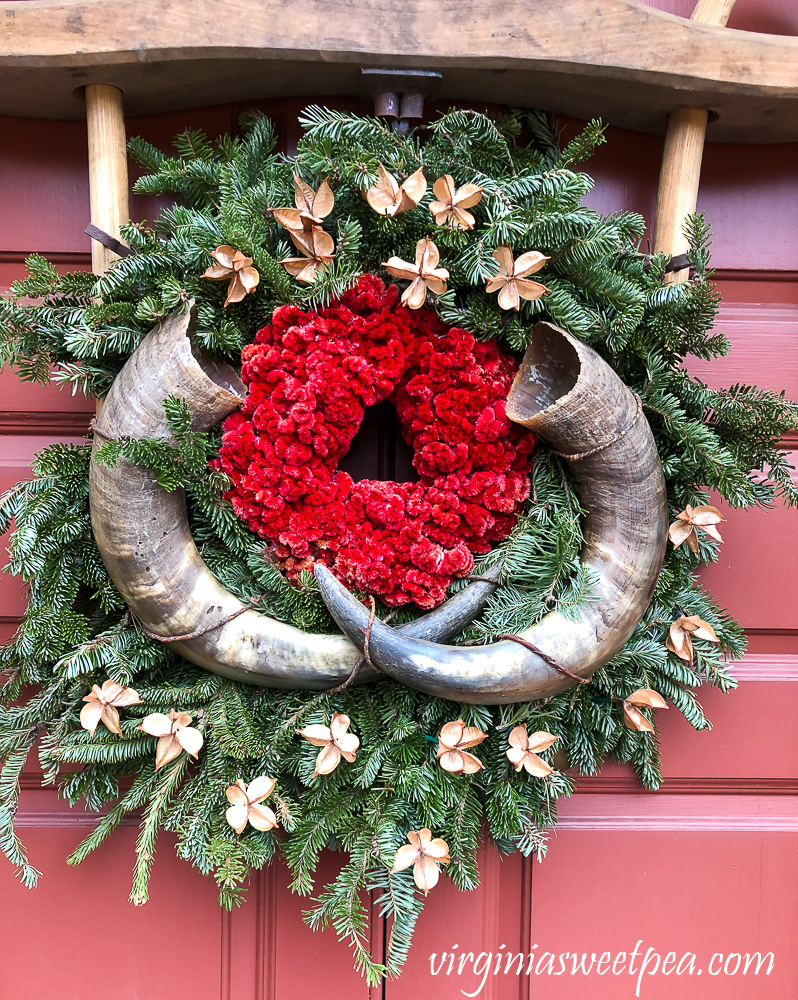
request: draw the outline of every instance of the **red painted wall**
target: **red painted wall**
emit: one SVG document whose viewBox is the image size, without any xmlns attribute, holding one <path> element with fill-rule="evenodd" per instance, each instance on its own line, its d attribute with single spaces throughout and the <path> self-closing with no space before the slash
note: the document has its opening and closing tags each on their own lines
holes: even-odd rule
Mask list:
<svg viewBox="0 0 798 1000">
<path fill-rule="evenodd" d="M 790 722 L 798 711 L 798 516 L 781 510 L 771 514 L 730 512 L 722 561 L 705 573 L 704 581 L 750 632 L 751 652 L 737 669 L 741 688 L 726 698 L 709 689 L 702 699 L 716 726 L 699 735 L 671 711 L 661 719 L 665 786 L 660 794 L 643 793 L 625 767 L 609 766 L 565 804 L 545 863 L 499 858 L 487 845 L 482 852 L 483 886 L 465 897 L 443 882 L 429 898 L 403 978 L 370 992 L 351 970 L 348 952 L 330 932 L 314 936 L 300 921 L 304 901 L 288 893 L 286 872 L 279 867 L 257 875 L 247 904 L 230 916 L 218 910 L 213 884 L 175 858 L 166 838 L 159 846 L 151 902 L 138 910 L 127 903 L 135 830 L 126 826 L 84 865 L 70 870 L 63 861 L 95 818 L 66 806 L 27 775 L 19 819 L 33 862 L 45 871 L 41 886 L 32 892 L 18 886 L 7 864 L 0 867 L 0 1000 L 31 996 L 45 1000 L 129 1000 L 164 992 L 176 1000 L 279 1000 L 320 993 L 330 1000 L 418 1000 L 419 996 L 450 1000 L 478 991 L 482 976 L 456 974 L 458 959 L 431 976 L 444 954 L 491 953 L 491 972 L 478 995 L 495 1000 L 514 998 L 622 1000 L 636 996 L 640 956 L 631 975 L 627 963 L 637 941 L 660 956 L 696 953 L 694 971 L 647 974 L 656 962 L 652 952 L 640 983 L 640 997 L 738 1000 L 781 1000 L 798 995 L 796 848 L 798 844 L 798 736 Z M 709 368 L 696 362 L 692 370 L 714 385 L 746 380 L 798 395 L 798 196 L 795 144 L 761 147 L 708 146 L 699 201 L 715 228 L 715 261 L 724 298 L 720 321 L 735 346 L 729 358 Z M 61 266 L 89 267 L 85 126 L 75 122 L 39 122 L 0 118 L 0 286 L 21 274 L 24 254 L 40 250 Z M 0 489 L 26 476 L 31 455 L 51 440 L 80 437 L 92 410 L 82 398 L 24 385 L 3 374 L 0 378 Z M 608 143 L 588 167 L 598 180 L 589 202 L 600 210 L 635 209 L 651 220 L 663 139 L 610 129 Z M 603 965 L 572 975 L 570 957 L 561 976 L 535 975 L 491 974 L 499 953 L 574 953 L 626 955 L 623 972 Z M 239 107 L 223 106 L 129 121 L 129 131 L 162 145 L 187 125 L 218 134 L 234 126 Z M 798 17 L 792 4 L 740 0 L 734 15 L 739 27 L 798 32 Z M 4 577 L 0 582 L 0 634 L 11 635 L 25 602 L 18 584 Z M 722 972 L 727 954 L 775 953 L 771 975 Z M 286 150 L 297 140 L 296 114 L 305 100 L 261 103 L 278 120 Z M 157 207 L 150 199 L 133 199 L 132 216 L 151 219 Z M 381 954 L 383 927 L 375 920 L 373 953 Z M 332 874 L 341 860 L 330 853 L 324 872 Z M 53 929 L 43 946 L 41 926 Z"/>
</svg>

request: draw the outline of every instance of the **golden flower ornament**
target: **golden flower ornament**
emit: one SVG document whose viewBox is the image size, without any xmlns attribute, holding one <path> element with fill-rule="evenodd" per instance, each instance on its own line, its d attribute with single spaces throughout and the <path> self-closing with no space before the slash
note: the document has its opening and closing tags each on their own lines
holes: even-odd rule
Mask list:
<svg viewBox="0 0 798 1000">
<path fill-rule="evenodd" d="M 189 712 L 178 713 L 171 709 L 170 716 L 160 713 L 153 713 L 145 717 L 138 729 L 152 736 L 159 737 L 156 749 L 156 771 L 177 757 L 184 750 L 196 759 L 204 741 L 200 731 L 190 726 L 193 717 Z"/>
<path fill-rule="evenodd" d="M 311 777 L 315 778 L 318 774 L 328 774 L 336 768 L 342 757 L 349 762 L 354 762 L 360 742 L 357 736 L 347 732 L 351 721 L 348 716 L 335 712 L 329 727 L 321 724 L 312 724 L 296 731 L 313 745 L 322 747 L 316 761 L 315 769 Z"/>
<path fill-rule="evenodd" d="M 639 707 L 648 707 L 656 709 L 667 709 L 668 705 L 659 693 L 651 689 L 641 688 L 629 695 L 623 702 L 624 721 L 628 728 L 643 732 L 653 732 L 654 728 L 650 721 L 639 711 Z"/>
<path fill-rule="evenodd" d="M 466 184 L 457 189 L 451 175 L 446 174 L 442 177 L 437 179 L 433 185 L 433 192 L 437 200 L 432 202 L 429 207 L 437 225 L 442 226 L 448 222 L 453 228 L 473 229 L 475 222 L 474 216 L 466 210 L 478 204 L 482 197 L 483 189 L 475 184 Z"/>
<path fill-rule="evenodd" d="M 421 167 L 400 184 L 380 162 L 378 166 L 378 182 L 366 192 L 366 198 L 372 209 L 379 214 L 389 216 L 403 213 L 417 207 L 427 188 L 427 183 Z"/>
<path fill-rule="evenodd" d="M 404 291 L 401 298 L 402 303 L 413 309 L 421 308 L 425 302 L 428 289 L 436 294 L 441 294 L 446 291 L 446 282 L 450 276 L 448 270 L 438 267 L 439 253 L 437 246 L 428 237 L 418 241 L 416 248 L 415 264 L 408 263 L 397 257 L 392 257 L 383 265 L 393 277 L 410 280 L 411 284 Z"/>
<path fill-rule="evenodd" d="M 323 221 L 332 211 L 334 204 L 334 196 L 326 177 L 316 191 L 294 173 L 295 208 L 280 208 L 271 210 L 273 216 L 280 226 L 288 230 L 309 232 L 316 227 L 321 227 Z"/>
<path fill-rule="evenodd" d="M 93 735 L 100 721 L 112 732 L 121 735 L 120 722 L 118 708 L 142 703 L 137 691 L 129 687 L 123 686 L 109 679 L 105 681 L 101 687 L 96 684 L 92 686 L 92 691 L 82 699 L 87 703 L 82 709 L 80 715 L 81 726 Z"/>
<path fill-rule="evenodd" d="M 699 550 L 697 530 L 703 531 L 718 541 L 723 541 L 716 525 L 725 521 L 717 507 L 709 505 L 703 505 L 695 507 L 687 505 L 685 510 L 677 515 L 677 519 L 670 525 L 669 536 L 675 549 L 685 541 L 690 550 L 697 554 Z"/>
<path fill-rule="evenodd" d="M 423 891 L 425 896 L 439 881 L 439 865 L 450 861 L 448 844 L 441 838 L 433 838 L 430 830 L 425 828 L 419 831 L 409 831 L 407 837 L 409 844 L 400 847 L 396 853 L 391 873 L 395 873 L 406 869 L 412 865 L 414 869 L 414 880 L 418 888 Z"/>
<path fill-rule="evenodd" d="M 229 280 L 227 295 L 224 306 L 241 301 L 245 298 L 246 294 L 254 292 L 260 280 L 258 271 L 252 266 L 253 259 L 244 255 L 241 251 L 227 245 L 221 245 L 212 252 L 211 256 L 217 261 L 217 265 L 211 265 L 200 277 L 216 281 Z"/>
<path fill-rule="evenodd" d="M 320 229 L 314 228 L 307 232 L 289 230 L 289 235 L 292 241 L 304 256 L 284 259 L 280 262 L 285 268 L 299 282 L 309 284 L 314 282 L 318 273 L 323 273 L 332 261 L 334 247 L 334 242 L 332 236 Z"/>
<path fill-rule="evenodd" d="M 267 831 L 278 826 L 276 817 L 272 809 L 261 804 L 271 793 L 277 783 L 277 779 L 262 775 L 252 780 L 248 785 L 240 778 L 226 790 L 226 795 L 231 804 L 225 812 L 226 821 L 238 834 L 242 833 L 248 823 L 258 831 Z"/>
<path fill-rule="evenodd" d="M 498 303 L 501 308 L 507 310 L 519 310 L 521 298 L 528 300 L 535 300 L 552 291 L 539 282 L 526 280 L 526 276 L 540 270 L 550 258 L 537 251 L 526 252 L 515 261 L 510 248 L 505 246 L 495 249 L 493 256 L 500 264 L 500 269 L 497 275 L 486 280 L 486 291 L 490 293 L 498 291 Z"/>
<path fill-rule="evenodd" d="M 544 731 L 538 731 L 528 736 L 526 723 L 513 728 L 508 737 L 510 746 L 506 753 L 507 758 L 515 767 L 516 772 L 524 769 L 530 774 L 537 777 L 546 777 L 554 773 L 554 769 L 537 755 L 536 751 L 546 750 L 560 737 Z"/>
<path fill-rule="evenodd" d="M 468 748 L 475 746 L 487 738 L 487 734 L 476 727 L 467 727 L 461 718 L 453 722 L 447 723 L 441 728 L 436 756 L 442 768 L 455 775 L 475 773 L 484 768 L 482 762 L 473 754 L 466 752 Z"/>
<path fill-rule="evenodd" d="M 694 657 L 692 638 L 702 639 L 719 645 L 720 641 L 711 625 L 695 615 L 693 616 L 682 616 L 678 618 L 671 624 L 666 642 L 667 649 L 692 665 Z"/>
</svg>

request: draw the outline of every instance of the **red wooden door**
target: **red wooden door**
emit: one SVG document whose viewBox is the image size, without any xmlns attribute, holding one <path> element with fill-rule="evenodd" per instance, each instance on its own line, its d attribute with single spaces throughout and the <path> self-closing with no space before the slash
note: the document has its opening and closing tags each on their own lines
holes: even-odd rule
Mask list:
<svg viewBox="0 0 798 1000">
<path fill-rule="evenodd" d="M 30 892 L 15 882 L 9 865 L 0 865 L 0 999 L 137 998 L 165 992 L 176 1000 L 279 1000 L 322 992 L 329 1000 L 485 997 L 491 1000 L 666 997 L 778 1000 L 798 995 L 798 961 L 793 944 L 798 928 L 798 757 L 793 719 L 798 707 L 798 517 L 782 512 L 729 514 L 722 562 L 705 573 L 705 583 L 741 621 L 749 634 L 750 652 L 737 669 L 741 688 L 726 698 L 709 689 L 702 700 L 716 727 L 698 734 L 674 713 L 661 719 L 665 784 L 660 793 L 642 793 L 631 773 L 617 764 L 580 783 L 579 793 L 563 806 L 545 863 L 499 858 L 490 847 L 481 850 L 482 887 L 464 897 L 443 881 L 428 900 L 406 970 L 400 979 L 370 990 L 351 969 L 349 953 L 329 931 L 313 935 L 301 922 L 304 900 L 289 893 L 287 872 L 279 866 L 257 875 L 246 904 L 232 915 L 218 909 L 214 884 L 175 858 L 166 837 L 159 844 L 150 903 L 138 910 L 127 902 L 136 828 L 124 827 L 79 869 L 69 869 L 64 862 L 95 817 L 67 807 L 31 773 L 26 775 L 18 822 L 34 863 L 45 873 L 38 889 Z M 715 227 L 714 260 L 724 300 L 720 319 L 735 348 L 731 356 L 700 375 L 714 384 L 753 382 L 798 396 L 798 185 L 795 145 L 707 148 L 699 204 Z M 86 136 L 81 122 L 40 122 L 0 119 L 0 285 L 20 275 L 25 254 L 35 249 L 64 267 L 89 267 Z M 0 375 L 0 489 L 26 476 L 31 455 L 51 440 L 78 440 L 92 415 L 84 399 L 19 384 L 8 374 Z M 609 141 L 588 167 L 598 180 L 589 202 L 602 210 L 635 209 L 651 220 L 663 139 L 610 129 Z M 128 130 L 163 146 L 186 125 L 217 133 L 229 130 L 240 109 L 222 106 L 129 121 Z M 390 456 L 390 430 L 376 424 L 351 463 L 372 463 L 368 473 L 405 478 L 402 453 Z M 24 595 L 14 580 L 0 577 L 0 629 L 9 637 L 24 607 Z M 300 100 L 262 104 L 276 118 L 287 149 L 295 139 Z M 749 3 L 747 13 L 783 19 L 765 30 L 794 30 L 787 5 Z M 507 970 L 506 952 L 534 954 L 530 976 Z M 133 198 L 132 216 L 152 219 L 156 205 Z M 383 927 L 374 920 L 373 953 L 381 954 Z M 340 858 L 329 853 L 320 877 L 335 871 Z"/>
</svg>

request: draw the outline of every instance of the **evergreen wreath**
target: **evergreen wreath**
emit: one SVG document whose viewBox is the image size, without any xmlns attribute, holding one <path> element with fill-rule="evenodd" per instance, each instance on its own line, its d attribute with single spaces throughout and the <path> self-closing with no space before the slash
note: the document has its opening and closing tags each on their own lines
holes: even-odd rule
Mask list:
<svg viewBox="0 0 798 1000">
<path fill-rule="evenodd" d="M 523 352 L 533 322 L 546 317 L 595 348 L 638 395 L 657 442 L 682 545 L 670 547 L 650 606 L 621 653 L 591 680 L 547 701 L 497 707 L 454 705 L 387 680 L 318 694 L 249 687 L 197 669 L 140 630 L 105 571 L 92 535 L 88 507 L 89 445 L 52 445 L 37 456 L 32 481 L 17 484 L 2 500 L 3 524 L 15 523 L 9 568 L 29 586 L 29 606 L 16 637 L 2 649 L 0 845 L 29 887 L 39 878 L 13 828 L 22 768 L 35 745 L 45 777 L 67 801 L 107 812 L 69 860 L 79 863 L 133 811 L 142 812 L 131 898 L 144 903 L 158 831 L 175 831 L 179 855 L 216 878 L 224 906 L 238 903 L 249 873 L 283 852 L 297 892 L 312 894 L 319 852 L 330 845 L 349 854 L 334 882 L 320 889 L 306 918 L 312 927 L 334 926 L 370 982 L 400 972 L 423 901 L 412 880 L 429 889 L 441 862 L 461 890 L 477 885 L 476 850 L 484 823 L 500 851 L 543 855 L 559 797 L 572 792 L 573 778 L 545 763 L 554 737 L 574 769 L 592 775 L 607 756 L 631 763 L 648 789 L 660 781 L 657 737 L 648 716 L 658 691 L 699 730 L 709 726 L 694 692 L 704 682 L 726 691 L 735 686 L 727 664 L 745 651 L 743 630 L 694 580 L 695 569 L 718 558 L 713 516 L 705 511 L 711 489 L 736 508 L 798 502 L 779 437 L 796 425 L 796 406 L 779 394 L 744 385 L 713 391 L 681 367 L 687 354 L 708 360 L 728 352 L 726 337 L 712 330 L 719 299 L 709 277 L 709 233 L 701 215 L 689 221 L 691 278 L 686 283 L 664 284 L 665 256 L 639 253 L 645 221 L 631 212 L 604 217 L 581 204 L 592 180 L 574 169 L 604 138 L 597 122 L 561 150 L 544 114 L 517 109 L 495 118 L 455 109 L 431 124 L 425 137 L 400 135 L 378 120 L 311 106 L 295 158 L 275 154 L 272 125 L 260 115 L 244 117 L 241 134 L 212 143 L 195 131 L 178 136 L 174 158 L 137 139 L 129 147 L 148 172 L 135 185 L 139 193 L 175 196 L 152 227 L 130 224 L 122 234 L 134 250 L 99 278 L 83 273 L 62 274 L 36 254 L 0 308 L 2 355 L 25 380 L 57 382 L 100 397 L 154 322 L 196 300 L 198 343 L 234 364 L 278 308 L 308 312 L 339 308 L 365 273 L 385 277 L 384 260 L 409 279 L 407 305 L 432 303 L 442 324 L 474 351 Z M 289 581 L 224 495 L 235 486 L 225 471 L 221 429 L 193 433 L 185 403 L 172 397 L 163 402 L 177 446 L 151 440 L 106 442 L 104 460 L 126 459 L 152 467 L 166 489 L 185 488 L 194 539 L 220 582 L 245 601 L 256 597 L 261 612 L 311 631 L 335 631 L 310 572 L 299 566 Z M 590 596 L 590 581 L 579 569 L 582 512 L 563 463 L 541 444 L 532 457 L 530 493 L 507 537 L 477 559 L 474 574 L 502 560 L 501 583 L 483 614 L 457 641 L 483 642 L 524 629 L 554 607 L 575 612 Z M 546 296 L 498 299 L 486 291 L 508 273 L 504 246 L 546 255 Z M 392 920 L 384 965 L 370 956 L 362 889 L 378 890 L 380 912 Z M 443 285 L 428 254 L 405 266 L 431 234 L 449 274 Z M 307 189 L 305 201 L 280 219 L 273 209 L 294 199 L 294 171 Z M 445 181 L 434 203 L 419 187 L 419 174 Z M 334 210 L 317 199 L 325 177 L 335 194 Z M 228 288 L 200 279 L 224 267 Z M 394 618 L 404 622 L 419 612 L 404 604 Z M 474 204 L 468 186 L 482 188 L 482 200 Z"/>
</svg>

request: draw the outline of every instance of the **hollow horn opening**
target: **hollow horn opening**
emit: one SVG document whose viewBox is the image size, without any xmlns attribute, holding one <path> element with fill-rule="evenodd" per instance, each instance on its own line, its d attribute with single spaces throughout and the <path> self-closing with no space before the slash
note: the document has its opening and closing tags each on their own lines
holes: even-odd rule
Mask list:
<svg viewBox="0 0 798 1000">
<path fill-rule="evenodd" d="M 215 384 L 242 399 L 246 396 L 246 387 L 234 369 L 227 363 L 213 358 L 197 343 L 193 334 L 196 321 L 196 311 L 192 309 L 191 320 L 187 334 L 193 358 L 201 369 Z"/>
<path fill-rule="evenodd" d="M 540 323 L 534 328 L 530 344 L 513 382 L 506 410 L 509 419 L 521 423 L 530 420 L 568 394 L 576 385 L 581 369 L 580 359 L 575 349 L 559 331 L 550 325 Z"/>
</svg>

